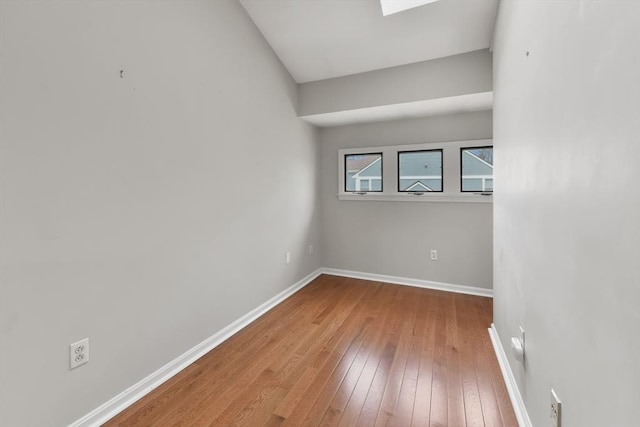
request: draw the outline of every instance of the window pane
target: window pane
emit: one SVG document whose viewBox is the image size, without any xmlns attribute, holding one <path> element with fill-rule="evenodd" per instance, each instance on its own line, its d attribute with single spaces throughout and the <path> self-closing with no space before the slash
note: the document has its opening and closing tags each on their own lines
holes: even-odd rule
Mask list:
<svg viewBox="0 0 640 427">
<path fill-rule="evenodd" d="M 493 191 L 493 179 L 487 179 L 485 182 L 485 191 Z"/>
<path fill-rule="evenodd" d="M 473 148 L 461 148 L 461 170 L 462 174 L 461 181 L 461 192 L 493 192 L 493 147 L 475 147 Z"/>
<path fill-rule="evenodd" d="M 368 191 L 373 191 L 382 192 L 382 153 L 371 153 L 369 154 L 361 154 L 345 155 L 345 191 L 351 192 Z"/>
<path fill-rule="evenodd" d="M 371 184 L 371 191 L 382 191 L 382 179 L 372 179 Z"/>
<path fill-rule="evenodd" d="M 442 150 L 426 150 L 424 151 L 407 151 L 398 153 L 398 191 L 403 192 L 442 192 Z"/>
</svg>

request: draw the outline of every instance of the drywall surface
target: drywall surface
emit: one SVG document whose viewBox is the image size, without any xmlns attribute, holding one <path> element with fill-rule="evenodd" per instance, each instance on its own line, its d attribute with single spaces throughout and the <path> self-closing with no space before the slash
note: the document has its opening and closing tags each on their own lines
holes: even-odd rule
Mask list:
<svg viewBox="0 0 640 427">
<path fill-rule="evenodd" d="M 640 3 L 636 1 L 597 1 L 563 2 L 502 1 L 494 53 L 494 143 L 496 170 L 494 204 L 494 317 L 504 347 L 509 350 L 509 338 L 516 335 L 519 324 L 526 330 L 526 362 L 523 367 L 511 357 L 510 363 L 534 426 L 550 426 L 550 388 L 554 388 L 563 403 L 562 427 L 636 426 L 640 417 L 640 306 L 640 167 Z"/>
<path fill-rule="evenodd" d="M 486 288 L 492 288 L 492 205 L 487 203 L 398 202 L 338 200 L 338 150 L 342 148 L 383 146 L 492 138 L 492 116 L 490 111 L 408 120 L 344 126 L 333 128 L 324 128 L 319 131 L 319 148 L 320 152 L 323 266 L 327 267 Z M 429 249 L 438 249 L 439 260 L 435 262 L 429 260 Z"/>
<path fill-rule="evenodd" d="M 319 267 L 319 254 L 307 255 L 307 244 L 317 244 L 317 196 L 315 131 L 295 117 L 296 86 L 237 1 L 202 1 L 1 2 L 1 118 L 2 122 L 1 231 L 1 426 L 6 427 L 62 426 L 76 420 Z M 73 371 L 68 370 L 68 344 L 84 337 L 90 337 L 90 363 Z M 292 263 L 285 266 L 285 251 L 292 252 Z"/>
<path fill-rule="evenodd" d="M 298 111 L 300 116 L 326 113 L 380 106 L 490 92 L 492 88 L 492 56 L 488 49 L 484 49 L 458 55 L 342 77 L 299 84 L 298 103 Z"/>
</svg>

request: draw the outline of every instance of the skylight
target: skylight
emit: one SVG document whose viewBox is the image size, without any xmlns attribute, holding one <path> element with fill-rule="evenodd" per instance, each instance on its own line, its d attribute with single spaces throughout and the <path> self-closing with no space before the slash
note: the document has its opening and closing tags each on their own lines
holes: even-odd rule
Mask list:
<svg viewBox="0 0 640 427">
<path fill-rule="evenodd" d="M 438 0 L 380 0 L 382 9 L 383 16 L 387 16 L 396 13 L 413 8 L 437 1 Z"/>
</svg>

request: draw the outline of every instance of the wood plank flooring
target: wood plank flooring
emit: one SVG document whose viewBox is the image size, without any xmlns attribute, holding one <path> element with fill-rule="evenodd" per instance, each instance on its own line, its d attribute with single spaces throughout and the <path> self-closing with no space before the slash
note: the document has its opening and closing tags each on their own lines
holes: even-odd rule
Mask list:
<svg viewBox="0 0 640 427">
<path fill-rule="evenodd" d="M 470 426 L 505 427 L 518 426 L 487 331 L 492 319 L 492 299 L 332 276 L 323 275 L 104 425 L 106 426 L 448 426 L 455 427 Z"/>
</svg>

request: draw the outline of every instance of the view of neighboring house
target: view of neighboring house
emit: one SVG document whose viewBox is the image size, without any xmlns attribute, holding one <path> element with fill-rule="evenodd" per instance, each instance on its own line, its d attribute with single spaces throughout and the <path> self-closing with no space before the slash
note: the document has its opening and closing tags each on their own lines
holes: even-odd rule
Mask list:
<svg viewBox="0 0 640 427">
<path fill-rule="evenodd" d="M 398 158 L 399 180 L 398 192 L 443 192 L 442 177 L 442 150 L 425 150 L 423 151 L 414 151 L 400 152 Z M 462 172 L 461 183 L 463 192 L 488 192 L 493 191 L 493 153 L 492 147 L 479 147 L 461 149 L 461 162 Z M 359 192 L 376 192 L 382 191 L 382 154 L 356 154 L 345 156 L 345 178 L 346 191 Z"/>
<path fill-rule="evenodd" d="M 353 191 L 357 192 L 366 191 L 382 191 L 382 154 L 357 154 L 355 155 L 349 155 L 345 157 L 345 168 L 346 178 L 345 183 L 346 187 L 346 191 Z"/>
<path fill-rule="evenodd" d="M 415 151 L 401 152 L 398 154 L 399 186 L 398 191 L 405 192 L 429 192 L 433 191 L 438 192 L 442 192 L 442 150 L 430 150 L 426 151 Z"/>
<path fill-rule="evenodd" d="M 493 191 L 493 149 L 490 147 L 482 147 L 478 148 L 462 149 L 462 186 L 461 191 L 470 192 L 488 192 Z"/>
</svg>

